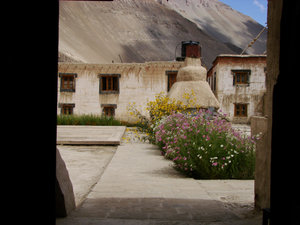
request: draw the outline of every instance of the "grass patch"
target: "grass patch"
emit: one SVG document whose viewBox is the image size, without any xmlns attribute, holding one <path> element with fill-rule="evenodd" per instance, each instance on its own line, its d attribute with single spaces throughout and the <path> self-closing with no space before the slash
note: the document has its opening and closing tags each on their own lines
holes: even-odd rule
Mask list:
<svg viewBox="0 0 300 225">
<path fill-rule="evenodd" d="M 120 121 L 112 117 L 101 116 L 95 115 L 57 115 L 57 125 L 85 125 L 104 126 L 123 126 L 124 124 Z"/>
</svg>

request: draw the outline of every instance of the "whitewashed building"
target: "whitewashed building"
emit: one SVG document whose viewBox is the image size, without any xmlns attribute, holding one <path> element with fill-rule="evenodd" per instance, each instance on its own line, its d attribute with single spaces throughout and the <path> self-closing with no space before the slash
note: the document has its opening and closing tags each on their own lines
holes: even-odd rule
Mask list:
<svg viewBox="0 0 300 225">
<path fill-rule="evenodd" d="M 113 116 L 118 119 L 124 121 L 132 121 L 136 119 L 130 115 L 127 109 L 129 103 L 135 102 L 141 111 L 145 108 L 146 104 L 149 100 L 154 100 L 155 96 L 162 91 L 167 93 L 176 80 L 176 76 L 179 69 L 183 64 L 183 62 L 174 61 L 166 62 L 159 62 L 133 63 L 90 64 L 72 63 L 58 63 L 58 91 L 57 114 L 78 114 L 76 115 L 88 114 Z"/>
<path fill-rule="evenodd" d="M 266 86 L 265 82 L 266 76 L 266 55 L 227 55 L 223 54 L 216 57 L 211 68 L 207 74 L 207 80 L 220 104 L 220 108 L 228 117 L 233 123 L 250 123 L 250 117 L 256 115 L 263 115 L 263 101 L 266 90 Z"/>
</svg>

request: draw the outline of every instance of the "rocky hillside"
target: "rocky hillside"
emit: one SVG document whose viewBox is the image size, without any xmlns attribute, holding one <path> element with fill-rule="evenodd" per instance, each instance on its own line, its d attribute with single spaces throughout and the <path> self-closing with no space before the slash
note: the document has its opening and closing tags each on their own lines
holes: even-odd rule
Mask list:
<svg viewBox="0 0 300 225">
<path fill-rule="evenodd" d="M 185 6 L 187 0 L 160 0 L 115 0 L 112 2 L 82 2 L 60 1 L 59 30 L 59 47 L 60 61 L 78 61 L 90 63 L 133 62 L 139 62 L 165 60 L 174 60 L 176 47 L 177 46 L 176 56 L 180 56 L 180 42 L 188 40 L 199 41 L 202 47 L 202 51 L 203 63 L 209 68 L 212 62 L 218 54 L 225 53 L 240 53 L 244 45 L 240 44 L 241 40 L 247 39 L 244 43 L 248 43 L 253 38 L 251 32 L 258 33 L 261 26 L 247 16 L 248 22 L 246 22 L 245 16 L 233 10 L 216 0 L 190 0 L 190 5 Z M 237 31 L 230 36 L 230 29 L 220 29 L 225 23 L 228 24 L 232 19 L 232 27 Z M 222 12 L 227 19 L 228 10 L 233 11 L 233 16 L 225 21 L 222 21 Z M 241 21 L 244 25 L 243 29 L 238 28 L 234 21 Z M 245 35 L 245 30 L 248 30 L 249 35 L 243 39 L 236 34 Z M 211 16 L 199 16 L 202 9 Z M 265 49 L 265 41 L 264 46 L 255 53 L 262 53 Z M 215 2 L 218 7 L 211 7 L 209 2 Z M 192 8 L 196 13 L 191 13 Z M 205 22 L 203 18 L 209 18 Z M 252 27 L 257 27 L 255 31 Z M 195 2 L 199 2 L 198 6 Z"/>
<path fill-rule="evenodd" d="M 212 37 L 223 43 L 228 44 L 226 45 L 239 53 L 241 51 L 235 47 L 244 49 L 249 43 L 264 27 L 250 17 L 243 14 L 233 9 L 227 5 L 217 0 L 156 0 L 161 4 L 176 11 L 186 18 L 195 23 L 199 28 Z M 247 49 L 247 54 L 262 54 L 266 49 L 267 32 L 265 31 L 251 48 Z"/>
</svg>

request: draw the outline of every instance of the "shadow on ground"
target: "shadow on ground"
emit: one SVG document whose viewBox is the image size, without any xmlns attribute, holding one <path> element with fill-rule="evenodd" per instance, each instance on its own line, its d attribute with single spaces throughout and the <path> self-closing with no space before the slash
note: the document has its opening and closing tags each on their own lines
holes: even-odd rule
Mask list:
<svg viewBox="0 0 300 225">
<path fill-rule="evenodd" d="M 253 225 L 261 223 L 261 215 L 255 211 L 247 209 L 242 213 L 238 214 L 227 208 L 227 205 L 222 202 L 214 200 L 190 199 L 149 198 L 103 198 L 99 199 L 87 199 L 83 205 L 83 206 L 72 212 L 68 218 L 62 219 L 57 219 L 57 225 L 79 225 L 114 224 L 176 224 L 180 225 L 185 224 L 227 225 L 231 224 L 244 225 Z"/>
</svg>

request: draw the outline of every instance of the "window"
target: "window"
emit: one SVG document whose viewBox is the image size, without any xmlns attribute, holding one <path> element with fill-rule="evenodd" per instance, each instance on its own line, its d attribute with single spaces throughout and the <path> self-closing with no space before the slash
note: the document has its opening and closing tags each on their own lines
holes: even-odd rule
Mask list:
<svg viewBox="0 0 300 225">
<path fill-rule="evenodd" d="M 119 74 L 101 74 L 99 75 L 100 81 L 100 93 L 119 93 L 119 79 L 121 75 Z"/>
<path fill-rule="evenodd" d="M 241 117 L 247 117 L 247 104 L 235 104 L 235 107 L 234 116 Z"/>
<path fill-rule="evenodd" d="M 169 92 L 171 88 L 176 81 L 178 71 L 166 71 L 166 75 L 168 76 L 168 84 L 167 89 Z"/>
<path fill-rule="evenodd" d="M 103 107 L 102 111 L 102 115 L 109 117 L 114 117 L 115 113 L 115 108 L 117 108 L 117 105 L 113 104 L 101 104 L 102 109 Z"/>
<path fill-rule="evenodd" d="M 77 74 L 73 73 L 59 73 L 59 77 L 61 78 L 60 89 L 61 92 L 75 92 L 75 79 L 77 76 Z"/>
<path fill-rule="evenodd" d="M 213 77 L 213 86 L 212 90 L 215 91 L 216 91 L 216 72 L 214 72 Z"/>
<path fill-rule="evenodd" d="M 61 114 L 64 115 L 73 115 L 73 109 L 75 106 L 75 104 L 60 104 L 59 106 L 61 109 Z"/>
<path fill-rule="evenodd" d="M 250 85 L 249 84 L 249 80 L 251 72 L 251 70 L 232 70 L 233 78 L 233 85 L 246 84 Z"/>
</svg>

